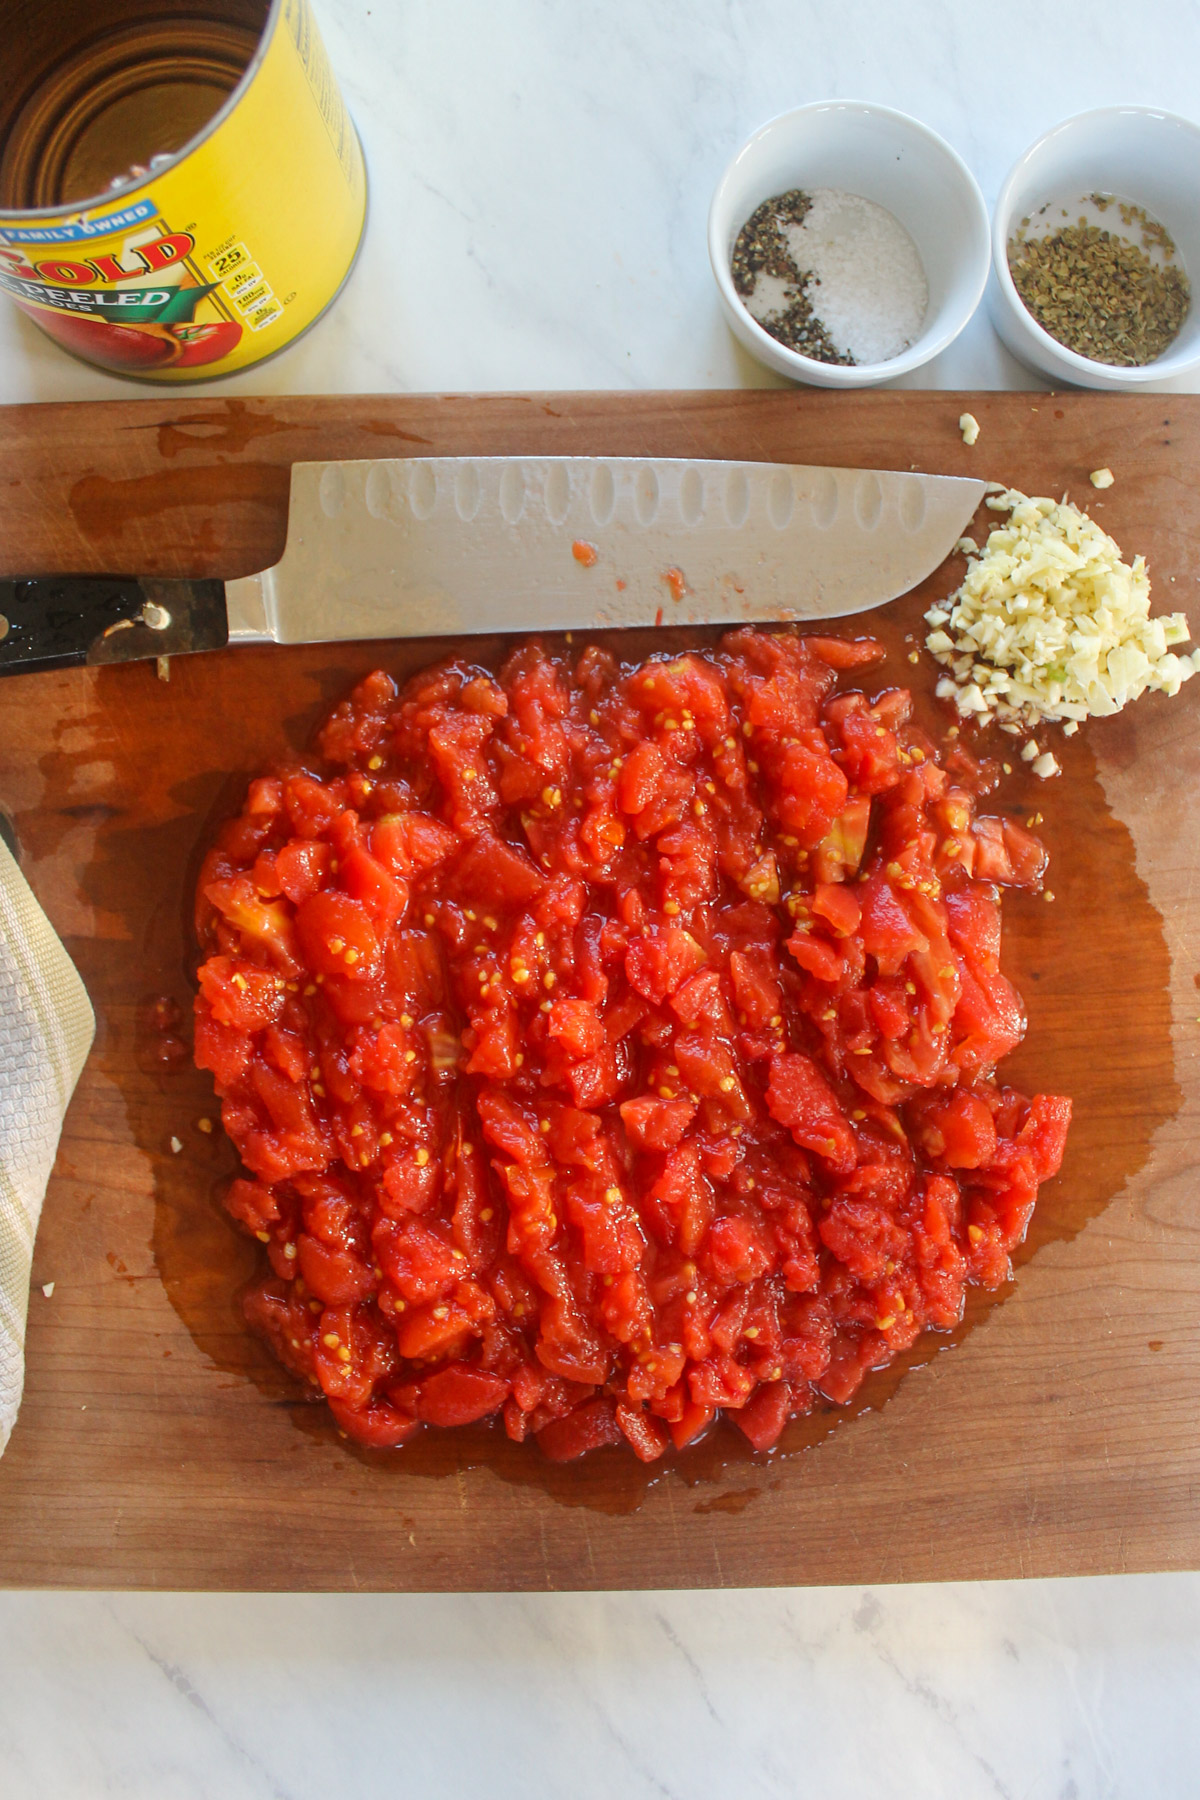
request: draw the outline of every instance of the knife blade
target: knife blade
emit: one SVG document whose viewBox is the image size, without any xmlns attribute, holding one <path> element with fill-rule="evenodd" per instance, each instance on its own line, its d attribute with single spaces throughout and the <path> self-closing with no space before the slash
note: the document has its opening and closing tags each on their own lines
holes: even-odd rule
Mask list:
<svg viewBox="0 0 1200 1800">
<path fill-rule="evenodd" d="M 0 673 L 81 663 L 104 664 L 239 644 L 316 642 L 469 633 L 835 619 L 885 603 L 921 583 L 951 551 L 986 492 L 983 480 L 894 471 L 692 459 L 468 457 L 298 463 L 292 467 L 287 541 L 279 563 L 257 574 L 228 581 L 124 577 L 33 577 L 0 582 Z"/>
</svg>

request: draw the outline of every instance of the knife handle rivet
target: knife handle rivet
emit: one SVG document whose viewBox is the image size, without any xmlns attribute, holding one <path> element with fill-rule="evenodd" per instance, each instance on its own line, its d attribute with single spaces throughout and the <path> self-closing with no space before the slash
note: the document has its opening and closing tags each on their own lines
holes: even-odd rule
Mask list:
<svg viewBox="0 0 1200 1800">
<path fill-rule="evenodd" d="M 153 631 L 159 632 L 167 629 L 172 624 L 172 618 L 170 612 L 159 604 L 150 602 L 144 605 L 140 615 L 140 621 Z"/>
</svg>

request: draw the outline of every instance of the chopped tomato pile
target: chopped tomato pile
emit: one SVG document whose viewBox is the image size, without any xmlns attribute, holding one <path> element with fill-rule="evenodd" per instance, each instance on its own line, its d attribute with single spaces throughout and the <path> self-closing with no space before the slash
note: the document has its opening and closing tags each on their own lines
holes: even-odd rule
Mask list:
<svg viewBox="0 0 1200 1800">
<path fill-rule="evenodd" d="M 878 659 L 877 644 L 740 630 L 719 649 L 625 668 L 594 646 L 573 663 L 527 642 L 496 677 L 459 662 L 427 669 L 400 691 L 385 673 L 369 675 L 321 728 L 318 760 L 259 779 L 204 861 L 196 904 L 202 945 L 194 1054 L 215 1076 L 224 1125 L 249 1173 L 231 1183 L 228 1211 L 264 1243 L 269 1267 L 247 1296 L 247 1316 L 289 1368 L 321 1389 L 344 1432 L 375 1447 L 500 1414 L 507 1434 L 561 1460 L 623 1439 L 647 1462 L 694 1439 L 722 1412 L 761 1450 L 821 1397 L 839 1404 L 927 1329 L 955 1325 L 969 1284 L 1003 1284 L 1043 1182 L 1060 1167 L 1071 1103 L 1000 1086 L 993 1072 L 1025 1027 L 1019 997 L 1000 970 L 1000 887 L 1040 885 L 1045 852 L 1016 821 L 977 812 L 989 773 L 958 748 L 940 760 L 903 690 L 837 691 L 838 675 Z"/>
</svg>

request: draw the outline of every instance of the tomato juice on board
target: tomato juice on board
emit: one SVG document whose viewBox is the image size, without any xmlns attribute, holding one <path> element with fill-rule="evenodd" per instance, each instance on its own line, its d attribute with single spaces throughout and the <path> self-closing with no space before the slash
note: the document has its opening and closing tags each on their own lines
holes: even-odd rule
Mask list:
<svg viewBox="0 0 1200 1800">
<path fill-rule="evenodd" d="M 400 693 L 382 672 L 366 678 L 321 729 L 318 761 L 284 767 L 252 783 L 242 813 L 223 827 L 199 874 L 196 1060 L 215 1074 L 224 1124 L 245 1165 L 226 1206 L 265 1247 L 266 1270 L 247 1295 L 246 1314 L 287 1366 L 324 1393 L 343 1431 L 367 1445 L 400 1445 L 420 1428 L 494 1416 L 556 1460 L 623 1440 L 645 1461 L 688 1443 L 726 1412 L 757 1449 L 774 1444 L 788 1418 L 854 1395 L 865 1374 L 958 1322 L 968 1285 L 997 1288 L 1065 1142 L 1069 1101 L 1020 1095 L 994 1077 L 1025 1028 L 1019 997 L 1000 971 L 1000 888 L 1040 886 L 1043 848 L 1014 820 L 979 810 L 998 773 L 956 746 L 943 753 L 913 721 L 906 690 L 836 691 L 839 672 L 861 684 L 879 650 L 874 644 L 741 631 L 702 651 L 624 668 L 595 646 L 573 663 L 526 643 L 496 676 L 459 662 L 421 672 Z"/>
<path fill-rule="evenodd" d="M 81 358 L 114 372 L 167 383 L 211 378 L 254 364 L 290 343 L 325 310 L 346 277 L 361 239 L 367 203 L 363 157 L 307 0 L 193 0 L 161 18 L 131 0 L 69 0 L 39 9 L 0 4 L 9 80 L 0 108 L 0 286 L 48 335 Z"/>
</svg>

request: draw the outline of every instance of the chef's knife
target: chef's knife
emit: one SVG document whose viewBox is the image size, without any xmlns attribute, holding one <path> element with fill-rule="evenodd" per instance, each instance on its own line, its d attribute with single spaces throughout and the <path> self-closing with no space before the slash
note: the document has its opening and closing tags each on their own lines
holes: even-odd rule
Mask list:
<svg viewBox="0 0 1200 1800">
<path fill-rule="evenodd" d="M 748 462 L 544 457 L 465 458 L 297 463 L 292 468 L 287 541 L 282 560 L 260 574 L 230 580 L 73 576 L 0 580 L 0 673 L 84 663 L 103 664 L 251 643 L 289 643 L 491 632 L 835 619 L 882 604 L 917 586 L 950 553 L 985 493 L 981 480 L 911 473 Z"/>
</svg>

